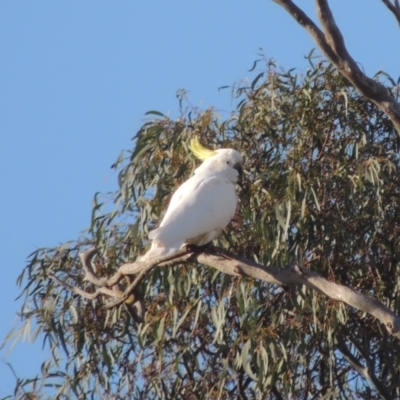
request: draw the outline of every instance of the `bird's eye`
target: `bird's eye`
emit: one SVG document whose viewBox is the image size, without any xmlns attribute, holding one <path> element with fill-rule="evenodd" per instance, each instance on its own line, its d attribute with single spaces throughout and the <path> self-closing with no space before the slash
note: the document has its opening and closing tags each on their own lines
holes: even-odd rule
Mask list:
<svg viewBox="0 0 400 400">
<path fill-rule="evenodd" d="M 227 163 L 229 166 L 230 162 L 231 161 L 226 161 L 226 165 Z"/>
</svg>

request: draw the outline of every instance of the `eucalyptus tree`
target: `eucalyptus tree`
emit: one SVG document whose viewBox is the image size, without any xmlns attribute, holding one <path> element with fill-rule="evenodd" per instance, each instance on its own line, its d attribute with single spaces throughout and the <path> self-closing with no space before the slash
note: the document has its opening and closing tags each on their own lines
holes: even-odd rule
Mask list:
<svg viewBox="0 0 400 400">
<path fill-rule="evenodd" d="M 38 378 L 17 380 L 15 396 L 21 398 L 45 397 L 68 398 L 250 399 L 363 398 L 398 398 L 400 375 L 399 355 L 400 319 L 396 314 L 400 306 L 400 239 L 400 181 L 399 136 L 384 111 L 361 95 L 331 64 L 309 56 L 310 66 L 306 71 L 276 69 L 274 62 L 263 60 L 253 66 L 260 71 L 250 83 L 242 82 L 231 87 L 238 107 L 224 119 L 213 109 L 199 110 L 188 106 L 183 91 L 179 97 L 180 116 L 175 121 L 157 111 L 148 112 L 148 119 L 135 135 L 133 148 L 121 153 L 113 166 L 118 174 L 119 189 L 114 193 L 95 196 L 90 229 L 77 239 L 54 248 L 41 248 L 32 254 L 18 281 L 22 288 L 21 327 L 10 336 L 17 338 L 33 328 L 50 354 Z M 232 222 L 213 244 L 205 248 L 184 248 L 176 255 L 149 263 L 136 262 L 148 245 L 147 233 L 158 224 L 175 188 L 191 175 L 197 164 L 187 145 L 195 135 L 209 148 L 232 147 L 244 154 L 245 177 L 239 190 L 240 204 Z M 384 75 L 374 77 L 398 101 L 397 83 Z"/>
</svg>

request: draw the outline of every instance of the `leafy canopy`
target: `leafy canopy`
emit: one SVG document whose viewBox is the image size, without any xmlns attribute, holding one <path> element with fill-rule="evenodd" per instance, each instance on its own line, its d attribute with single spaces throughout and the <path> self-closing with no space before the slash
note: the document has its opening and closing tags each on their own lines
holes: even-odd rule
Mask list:
<svg viewBox="0 0 400 400">
<path fill-rule="evenodd" d="M 370 399 L 379 397 L 373 385 L 361 377 L 339 349 L 339 343 L 363 363 L 373 359 L 373 372 L 393 396 L 398 395 L 399 369 L 398 345 L 375 320 L 304 288 L 279 287 L 251 280 L 227 276 L 199 264 L 154 269 L 141 285 L 147 307 L 146 322 L 136 326 L 122 307 L 106 312 L 103 298 L 90 301 L 68 291 L 49 278 L 50 272 L 69 284 L 93 291 L 92 285 L 82 280 L 84 276 L 78 254 L 86 245 L 95 243 L 102 250 L 95 263 L 99 276 L 110 276 L 121 264 L 134 260 L 145 251 L 147 233 L 160 219 L 174 190 L 191 175 L 197 164 L 187 147 L 190 140 L 195 135 L 207 146 L 236 148 L 245 156 L 245 180 L 238 192 L 241 200 L 234 220 L 217 240 L 218 245 L 267 265 L 281 266 L 296 257 L 306 266 L 337 282 L 374 296 L 395 311 L 400 309 L 399 263 L 400 179 L 399 138 L 385 115 L 358 94 L 330 64 L 313 61 L 310 54 L 310 67 L 306 72 L 278 70 L 272 60 L 250 84 L 242 82 L 231 88 L 238 107 L 228 118 L 222 118 L 213 109 L 201 110 L 188 106 L 183 92 L 179 94 L 180 116 L 175 121 L 158 112 L 148 112 L 150 119 L 137 132 L 132 150 L 123 152 L 113 166 L 118 172 L 119 189 L 114 193 L 95 196 L 90 230 L 83 237 L 53 249 L 44 248 L 34 252 L 19 279 L 24 301 L 21 311 L 21 328 L 11 335 L 17 338 L 32 329 L 43 338 L 45 348 L 50 350 L 49 360 L 30 390 L 60 398 L 121 398 L 220 399 L 253 398 L 353 398 L 352 393 Z M 20 394 L 28 388 L 28 380 L 20 380 L 15 391 Z M 395 82 L 386 79 L 387 88 L 395 95 Z"/>
</svg>

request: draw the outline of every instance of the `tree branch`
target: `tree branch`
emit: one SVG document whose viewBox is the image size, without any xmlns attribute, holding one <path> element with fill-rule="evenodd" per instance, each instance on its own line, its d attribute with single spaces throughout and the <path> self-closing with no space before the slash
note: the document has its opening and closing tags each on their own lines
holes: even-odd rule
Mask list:
<svg viewBox="0 0 400 400">
<path fill-rule="evenodd" d="M 400 5 L 399 0 L 393 0 L 393 4 L 391 1 L 392 0 L 382 0 L 382 1 L 385 5 L 394 15 L 396 19 L 400 26 Z"/>
<path fill-rule="evenodd" d="M 113 290 L 106 288 L 103 287 L 96 289 L 96 291 L 92 293 L 87 292 L 84 290 L 77 287 L 71 285 L 61 280 L 54 275 L 52 274 L 47 275 L 53 280 L 68 290 L 77 294 L 87 299 L 92 300 L 96 299 L 100 294 L 104 294 L 110 296 L 114 296 L 114 294 Z"/>
<path fill-rule="evenodd" d="M 347 346 L 343 337 L 338 335 L 338 339 L 337 348 L 341 352 L 343 356 L 358 373 L 365 379 L 372 383 L 383 399 L 391 400 L 393 397 L 383 383 L 377 378 L 373 369 L 371 365 L 372 364 L 368 357 L 363 354 L 351 339 L 349 339 L 350 341 L 357 349 L 364 358 L 367 365 L 368 366 L 364 367 L 355 355 L 350 350 Z"/>
<path fill-rule="evenodd" d="M 297 264 L 292 263 L 282 268 L 277 268 L 267 267 L 249 260 L 242 258 L 224 250 L 214 247 L 215 255 L 201 253 L 197 257 L 198 262 L 210 266 L 230 275 L 239 275 L 252 277 L 263 281 L 280 285 L 294 286 L 303 285 L 335 300 L 343 302 L 359 310 L 369 314 L 382 322 L 393 336 L 400 338 L 400 318 L 392 311 L 375 299 L 360 293 L 350 288 L 328 281 L 315 272 L 301 267 Z"/>
<path fill-rule="evenodd" d="M 400 106 L 383 85 L 365 75 L 349 53 L 347 49 L 342 35 L 335 21 L 327 0 L 316 0 L 317 14 L 323 28 L 324 32 L 295 4 L 290 0 L 272 0 L 282 7 L 302 26 L 306 29 L 324 54 L 335 66 L 342 75 L 348 79 L 359 92 L 384 112 L 390 119 L 399 135 L 400 135 Z M 394 8 L 398 6 L 398 0 L 395 0 Z"/>
<path fill-rule="evenodd" d="M 181 252 L 176 253 L 172 256 L 166 257 L 161 257 L 149 260 L 149 262 L 146 262 L 142 267 L 138 266 L 138 262 L 135 263 L 125 264 L 121 267 L 119 271 L 125 271 L 125 274 L 134 275 L 137 268 L 141 268 L 140 269 L 134 279 L 125 290 L 121 297 L 116 301 L 107 305 L 107 308 L 113 308 L 125 302 L 131 294 L 138 286 L 148 272 L 149 272 L 154 268 L 159 265 L 163 265 L 167 263 L 170 265 L 182 262 L 181 259 L 182 255 L 186 255 L 188 252 L 188 250 L 183 248 Z"/>
<path fill-rule="evenodd" d="M 190 250 L 185 248 L 181 249 L 175 254 L 143 261 L 135 261 L 137 262 L 122 265 L 113 276 L 99 278 L 95 272 L 92 263 L 92 259 L 98 252 L 97 247 L 92 247 L 87 250 L 79 254 L 85 274 L 84 281 L 88 281 L 98 287 L 95 291 L 91 293 L 62 281 L 53 274 L 48 275 L 50 278 L 68 290 L 90 300 L 94 300 L 101 295 L 107 295 L 115 300 L 106 305 L 107 310 L 116 307 L 123 303 L 131 317 L 138 323 L 143 322 L 144 318 L 145 310 L 143 299 L 138 296 L 136 289 L 147 273 L 151 271 L 155 266 L 161 265 L 166 266 L 184 262 L 186 257 L 190 256 Z M 130 282 L 130 275 L 137 275 L 124 291 L 121 290 L 119 282 L 125 277 L 129 277 L 128 282 Z"/>
<path fill-rule="evenodd" d="M 157 266 L 170 266 L 195 262 L 209 266 L 229 275 L 250 277 L 274 284 L 292 286 L 299 286 L 303 285 L 332 299 L 343 302 L 354 308 L 367 313 L 382 322 L 393 336 L 400 339 L 400 319 L 395 313 L 375 299 L 349 288 L 327 280 L 315 272 L 300 266 L 296 263 L 291 263 L 282 268 L 267 267 L 250 260 L 243 258 L 221 248 L 209 247 L 204 252 L 202 248 L 196 249 L 190 248 L 181 248 L 176 254 L 127 264 L 123 264 L 113 276 L 106 278 L 98 278 L 90 269 L 92 259 L 97 252 L 96 248 L 91 248 L 80 255 L 86 275 L 87 280 L 101 282 L 102 284 L 94 293 L 90 293 L 61 281 L 52 274 L 51 278 L 69 290 L 88 299 L 94 299 L 101 294 L 117 299 L 110 307 L 114 307 L 124 302 L 131 305 L 135 301 L 139 302 L 141 300 L 129 298 L 146 275 Z M 127 287 L 122 295 L 119 289 L 111 290 L 124 276 L 137 275 L 131 284 Z M 89 278 L 87 273 L 93 274 Z"/>
</svg>

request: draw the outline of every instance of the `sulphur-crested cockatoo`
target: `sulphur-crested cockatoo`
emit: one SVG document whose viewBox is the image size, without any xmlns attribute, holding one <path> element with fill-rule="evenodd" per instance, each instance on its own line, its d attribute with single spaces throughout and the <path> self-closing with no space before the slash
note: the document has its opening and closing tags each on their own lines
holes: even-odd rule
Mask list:
<svg viewBox="0 0 400 400">
<path fill-rule="evenodd" d="M 237 204 L 236 185 L 242 172 L 242 156 L 238 151 L 231 149 L 210 150 L 203 147 L 196 137 L 191 142 L 189 147 L 195 156 L 204 162 L 195 170 L 194 175 L 180 186 L 173 195 L 165 215 L 159 227 L 149 233 L 149 237 L 152 241 L 151 249 L 140 259 L 144 260 L 154 257 L 172 254 L 184 245 L 188 244 L 200 246 L 208 243 L 218 236 L 234 216 Z"/>
</svg>

